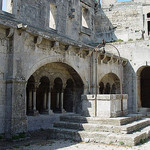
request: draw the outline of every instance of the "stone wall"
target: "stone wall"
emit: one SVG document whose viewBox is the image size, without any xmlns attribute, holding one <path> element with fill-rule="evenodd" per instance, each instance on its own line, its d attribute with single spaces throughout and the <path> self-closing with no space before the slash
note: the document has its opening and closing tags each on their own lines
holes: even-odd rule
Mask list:
<svg viewBox="0 0 150 150">
<path fill-rule="evenodd" d="M 39 1 L 34 0 L 30 1 L 31 0 L 27 0 L 19 1 L 21 0 L 17 0 L 13 2 L 13 7 L 12 12 L 15 16 L 18 19 L 25 24 L 36 27 L 36 28 L 40 28 L 44 30 L 46 29 L 47 31 L 57 33 L 61 35 L 65 36 L 77 41 L 82 41 L 86 43 L 90 43 L 92 39 L 93 41 L 94 35 L 94 21 L 93 17 L 94 17 L 95 2 L 93 0 L 85 1 L 87 2 L 80 0 L 64 0 L 63 2 L 60 0 L 52 1 L 54 0 L 42 0 L 44 1 L 38 0 Z M 49 27 L 50 11 L 50 3 L 55 5 L 56 7 L 56 21 L 55 19 L 56 25 L 56 30 L 53 29 Z M 89 12 L 88 17 L 89 15 L 90 28 L 83 28 L 82 25 L 82 7 L 86 8 Z"/>
<path fill-rule="evenodd" d="M 142 5 L 137 4 L 133 2 L 119 2 L 115 5 L 114 5 L 111 7 L 103 9 L 103 11 L 102 12 L 97 14 L 98 19 L 96 25 L 97 37 L 97 43 L 101 41 L 102 37 L 103 38 L 107 41 L 113 41 L 117 40 L 130 41 L 140 39 L 144 36 L 142 34 L 143 28 L 143 10 Z M 101 24 L 100 26 L 98 25 Z"/>
<path fill-rule="evenodd" d="M 139 86 L 137 82 L 138 76 L 139 76 L 138 71 L 141 67 L 148 66 L 150 65 L 149 57 L 150 55 L 150 47 L 149 49 L 150 41 L 148 40 L 138 40 L 140 41 L 130 42 L 119 42 L 114 44 L 118 49 L 120 53 L 121 56 L 128 59 L 129 61 L 129 63 L 125 66 L 124 71 L 124 80 L 123 78 L 124 84 L 123 91 L 124 93 L 128 93 L 129 97 L 128 98 L 128 103 L 129 111 L 132 111 L 136 112 L 138 95 L 138 91 L 137 86 Z M 112 50 L 112 47 L 108 46 L 106 48 L 107 53 L 108 51 L 117 55 L 116 50 Z"/>
<path fill-rule="evenodd" d="M 104 9 L 96 8 L 93 0 L 84 1 L 82 0 L 55 0 L 57 1 L 49 0 L 42 1 L 40 0 L 18 0 L 14 1 L 12 14 L 0 12 L 0 64 L 1 62 L 0 71 L 0 133 L 4 132 L 13 134 L 18 132 L 27 131 L 26 100 L 26 84 L 31 75 L 33 75 L 38 69 L 51 63 L 58 63 L 67 65 L 73 69 L 66 71 L 59 69 L 57 71 L 62 73 L 66 77 L 73 76 L 74 72 L 73 70 L 74 69 L 81 79 L 84 85 L 84 94 L 95 92 L 95 82 L 96 84 L 95 73 L 96 65 L 95 52 L 93 55 L 94 47 L 85 44 L 101 43 L 103 38 L 107 41 L 114 41 L 120 39 L 127 42 L 115 43 L 115 46 L 119 49 L 121 56 L 129 60 L 129 63 L 123 68 L 120 64 L 118 54 L 112 47 L 106 46 L 106 51 L 110 53 L 103 54 L 99 50 L 97 58 L 98 58 L 97 71 L 97 85 L 105 75 L 112 73 L 124 82 L 123 92 L 129 94 L 129 101 L 128 105 L 129 111 L 136 111 L 137 102 L 136 79 L 136 71 L 142 66 L 149 65 L 149 41 L 142 41 L 143 32 L 140 32 L 144 29 L 143 24 L 143 5 L 132 2 L 117 3 Z M 56 30 L 49 28 L 49 6 L 50 2 L 57 6 L 56 25 Z M 87 11 L 88 17 L 89 28 L 83 27 L 82 24 L 82 7 Z M 149 7 L 145 6 L 144 13 L 147 14 Z M 56 70 L 55 70 L 45 68 L 43 69 L 56 73 Z M 124 59 L 125 62 L 128 61 Z"/>
<path fill-rule="evenodd" d="M 1 63 L 0 68 L 0 128 L 1 126 L 0 131 L 0 133 L 3 133 L 4 131 L 5 121 L 4 123 L 5 119 L 4 119 L 5 117 L 5 102 L 6 96 L 5 92 L 6 86 L 6 82 L 7 66 L 7 52 L 8 48 L 7 50 L 8 39 L 6 37 L 6 30 L 5 30 L 1 28 L 0 31 L 0 65 Z"/>
</svg>

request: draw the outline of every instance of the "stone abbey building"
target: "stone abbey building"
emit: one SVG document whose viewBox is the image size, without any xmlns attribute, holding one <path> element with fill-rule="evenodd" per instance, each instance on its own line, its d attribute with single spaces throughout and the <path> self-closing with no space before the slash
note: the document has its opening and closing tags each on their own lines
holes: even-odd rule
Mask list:
<svg viewBox="0 0 150 150">
<path fill-rule="evenodd" d="M 72 113 L 77 113 L 82 114 L 83 109 L 81 95 L 86 94 L 95 94 L 97 88 L 97 94 L 120 94 L 120 85 L 123 84 L 123 93 L 128 95 L 128 113 L 142 112 L 147 115 L 150 108 L 150 66 L 150 4 L 149 0 L 133 0 L 129 2 L 118 2 L 115 0 L 103 0 L 101 6 L 97 0 L 7 0 L 7 8 L 3 11 L 2 6 L 5 0 L 0 0 L 0 92 L 0 133 L 4 133 L 7 135 L 21 132 L 25 132 L 45 128 L 52 127 L 53 122 L 58 119 L 59 114 L 67 112 Z M 106 44 L 105 48 L 106 53 L 102 53 L 102 48 L 94 49 L 103 39 L 112 45 Z M 121 57 L 119 57 L 116 48 L 118 49 Z"/>
</svg>

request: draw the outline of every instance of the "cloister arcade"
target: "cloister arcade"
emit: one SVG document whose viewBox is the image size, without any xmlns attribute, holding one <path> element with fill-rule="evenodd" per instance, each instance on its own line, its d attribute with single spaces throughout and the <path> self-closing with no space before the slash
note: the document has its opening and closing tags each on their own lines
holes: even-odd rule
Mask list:
<svg viewBox="0 0 150 150">
<path fill-rule="evenodd" d="M 83 83 L 80 77 L 74 69 L 67 65 L 62 63 L 52 63 L 44 66 L 39 69 L 34 73 L 30 77 L 28 80 L 26 89 L 27 109 L 27 115 L 36 115 L 40 113 L 41 114 L 48 114 L 64 112 L 77 112 L 80 104 L 81 94 L 83 94 Z"/>
<path fill-rule="evenodd" d="M 113 73 L 109 73 L 107 74 L 103 77 L 99 83 L 99 94 L 120 94 L 120 80 L 117 75 L 116 75 Z"/>
</svg>

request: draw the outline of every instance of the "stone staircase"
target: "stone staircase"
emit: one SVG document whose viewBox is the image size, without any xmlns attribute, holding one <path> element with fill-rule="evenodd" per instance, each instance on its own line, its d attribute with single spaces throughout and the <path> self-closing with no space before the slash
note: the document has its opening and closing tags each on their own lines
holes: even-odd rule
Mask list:
<svg viewBox="0 0 150 150">
<path fill-rule="evenodd" d="M 55 123 L 54 122 L 54 127 L 55 128 L 51 129 L 51 134 L 52 138 L 62 139 L 69 139 L 77 141 L 92 142 L 111 144 L 122 144 L 130 146 L 134 146 L 148 138 L 150 135 L 150 118 L 142 118 L 142 114 L 133 114 L 125 117 L 109 118 L 105 119 L 94 117 L 85 117 L 77 115 L 66 115 L 60 116 L 60 121 Z"/>
</svg>

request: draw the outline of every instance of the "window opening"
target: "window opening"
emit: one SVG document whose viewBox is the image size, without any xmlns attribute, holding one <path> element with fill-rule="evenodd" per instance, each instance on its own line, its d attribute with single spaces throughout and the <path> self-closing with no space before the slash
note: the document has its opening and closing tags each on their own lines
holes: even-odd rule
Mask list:
<svg viewBox="0 0 150 150">
<path fill-rule="evenodd" d="M 2 10 L 9 13 L 12 13 L 13 5 L 13 0 L 2 0 Z"/>
<path fill-rule="evenodd" d="M 49 27 L 53 29 L 56 29 L 56 14 L 57 10 L 56 5 L 52 4 L 50 4 L 50 14 L 49 23 Z"/>
<path fill-rule="evenodd" d="M 90 22 L 89 13 L 88 9 L 87 9 L 83 7 L 82 8 L 82 26 L 88 28 L 89 28 L 90 24 L 88 23 Z"/>
</svg>

